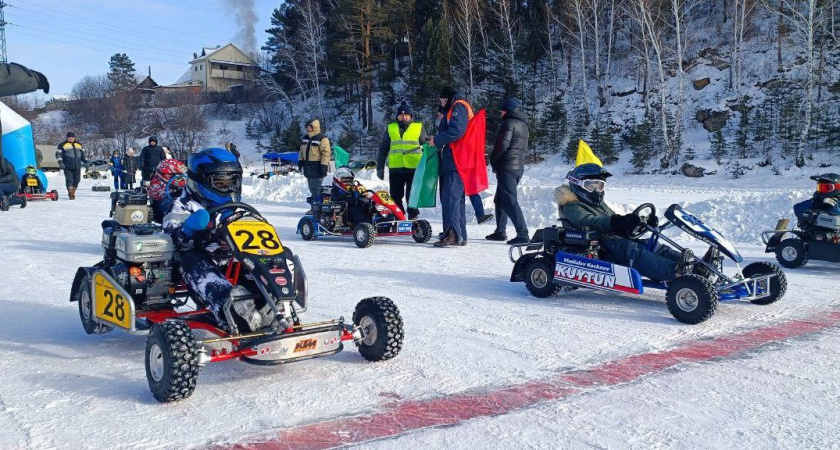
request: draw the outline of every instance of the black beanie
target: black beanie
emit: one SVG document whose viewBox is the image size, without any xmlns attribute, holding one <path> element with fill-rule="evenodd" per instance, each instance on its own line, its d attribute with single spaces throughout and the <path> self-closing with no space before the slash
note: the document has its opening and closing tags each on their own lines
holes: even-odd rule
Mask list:
<svg viewBox="0 0 840 450">
<path fill-rule="evenodd" d="M 405 114 L 411 116 L 413 115 L 411 106 L 409 105 L 404 101 L 398 106 L 396 114 L 398 116 L 402 114 Z"/>
<path fill-rule="evenodd" d="M 71 137 L 75 138 L 76 137 L 74 132 L 71 131 L 66 134 L 66 138 L 70 138 Z"/>
<path fill-rule="evenodd" d="M 447 86 L 442 89 L 439 98 L 444 98 L 449 100 L 453 98 L 456 92 L 451 86 Z"/>
</svg>

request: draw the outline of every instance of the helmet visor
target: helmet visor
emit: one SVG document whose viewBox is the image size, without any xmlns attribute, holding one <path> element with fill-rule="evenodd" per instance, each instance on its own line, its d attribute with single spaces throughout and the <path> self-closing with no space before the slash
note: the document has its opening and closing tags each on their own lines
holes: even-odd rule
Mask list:
<svg viewBox="0 0 840 450">
<path fill-rule="evenodd" d="M 241 175 L 233 172 L 222 172 L 208 175 L 208 185 L 218 192 L 225 194 L 238 193 L 241 187 Z"/>
<path fill-rule="evenodd" d="M 828 183 L 820 182 L 817 186 L 817 192 L 821 194 L 825 194 L 837 191 L 840 191 L 840 183 Z"/>
<path fill-rule="evenodd" d="M 581 180 L 573 177 L 569 177 L 569 181 L 573 184 L 580 187 L 588 192 L 597 192 L 599 193 L 604 191 L 606 182 L 603 180 L 593 179 Z"/>
</svg>

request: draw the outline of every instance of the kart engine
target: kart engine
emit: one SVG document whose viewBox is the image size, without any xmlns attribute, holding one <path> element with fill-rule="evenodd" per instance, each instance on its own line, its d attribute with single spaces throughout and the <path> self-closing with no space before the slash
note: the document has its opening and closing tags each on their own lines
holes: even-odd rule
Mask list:
<svg viewBox="0 0 840 450">
<path fill-rule="evenodd" d="M 341 201 L 332 203 L 330 194 L 322 195 L 322 199 L 319 205 L 316 206 L 318 210 L 317 219 L 319 223 L 324 229 L 331 230 L 335 230 L 344 226 L 343 215 L 347 208 L 347 203 Z"/>
<path fill-rule="evenodd" d="M 128 229 L 118 226 L 103 228 L 102 244 L 105 254 L 106 269 L 110 274 L 132 297 L 138 308 L 143 309 L 153 308 L 157 305 L 170 305 L 170 289 L 173 285 L 173 266 L 172 261 L 175 249 L 171 238 L 154 225 L 146 224 L 133 226 Z"/>
</svg>

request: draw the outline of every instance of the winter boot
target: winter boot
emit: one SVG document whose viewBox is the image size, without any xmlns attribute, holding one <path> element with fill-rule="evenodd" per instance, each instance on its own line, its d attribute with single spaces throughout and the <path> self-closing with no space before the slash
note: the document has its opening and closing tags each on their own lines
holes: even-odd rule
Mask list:
<svg viewBox="0 0 840 450">
<path fill-rule="evenodd" d="M 409 221 L 410 220 L 415 220 L 419 217 L 420 213 L 421 212 L 417 209 L 413 208 L 408 208 L 407 213 Z"/>
<path fill-rule="evenodd" d="M 517 236 L 517 237 L 508 241 L 507 240 L 507 245 L 513 245 L 526 244 L 530 241 L 528 237 L 522 236 Z"/>
<path fill-rule="evenodd" d="M 22 209 L 26 207 L 28 202 L 27 198 L 24 196 L 13 196 L 16 200 L 15 199 L 16 202 L 20 207 Z"/>
<path fill-rule="evenodd" d="M 717 248 L 713 247 L 709 247 L 702 259 L 703 262 L 719 270 L 722 266 L 723 258 Z M 694 273 L 709 279 L 716 277 L 715 273 L 703 264 L 696 264 L 694 268 Z"/>
<path fill-rule="evenodd" d="M 507 237 L 505 233 L 500 233 L 502 232 L 495 231 L 495 232 L 485 237 L 486 240 L 495 241 L 506 241 Z"/>
<path fill-rule="evenodd" d="M 482 224 L 487 222 L 493 219 L 494 215 L 492 214 L 486 214 L 481 217 L 477 219 L 478 224 Z"/>
<path fill-rule="evenodd" d="M 439 241 L 433 244 L 435 248 L 436 247 L 440 248 L 449 246 L 459 244 L 457 236 L 455 232 L 450 230 L 446 236 Z"/>
<path fill-rule="evenodd" d="M 68 190 L 68 198 L 71 200 L 75 200 L 76 187 L 71 186 L 67 188 Z"/>
<path fill-rule="evenodd" d="M 0 196 L 0 211 L 8 211 L 9 209 L 9 202 L 8 197 L 4 196 Z"/>
<path fill-rule="evenodd" d="M 675 277 L 687 275 L 693 273 L 694 265 L 696 257 L 690 249 L 686 248 L 681 251 L 680 257 L 676 264 Z"/>
</svg>

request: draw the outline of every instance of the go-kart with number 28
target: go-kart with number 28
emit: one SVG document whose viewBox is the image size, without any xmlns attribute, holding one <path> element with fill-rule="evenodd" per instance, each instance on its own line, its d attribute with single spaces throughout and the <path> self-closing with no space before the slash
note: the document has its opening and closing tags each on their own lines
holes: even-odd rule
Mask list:
<svg viewBox="0 0 840 450">
<path fill-rule="evenodd" d="M 225 324 L 219 323 L 179 278 L 177 254 L 171 238 L 153 223 L 124 227 L 113 221 L 103 223 L 104 260 L 91 267 L 79 267 L 74 280 L 70 300 L 77 303 L 82 324 L 88 334 L 105 333 L 117 328 L 136 335 L 147 335 L 145 362 L 147 382 L 157 401 L 168 402 L 189 397 L 195 388 L 200 368 L 208 363 L 236 359 L 256 365 L 276 365 L 336 354 L 343 349 L 343 342 L 353 341 L 362 356 L 371 362 L 391 359 L 401 351 L 403 336 L 403 325 L 399 310 L 390 299 L 383 297 L 366 298 L 357 304 L 350 325 L 342 318 L 314 323 L 304 323 L 299 315 L 307 308 L 307 278 L 300 259 L 282 244 L 273 226 L 252 207 L 243 203 L 230 203 L 208 209 L 212 227 L 205 233 L 215 233 L 214 242 L 222 242 L 222 249 L 212 256 L 234 288 L 224 308 Z M 251 301 L 261 313 L 260 326 L 246 328 L 232 314 L 238 303 Z"/>
</svg>

